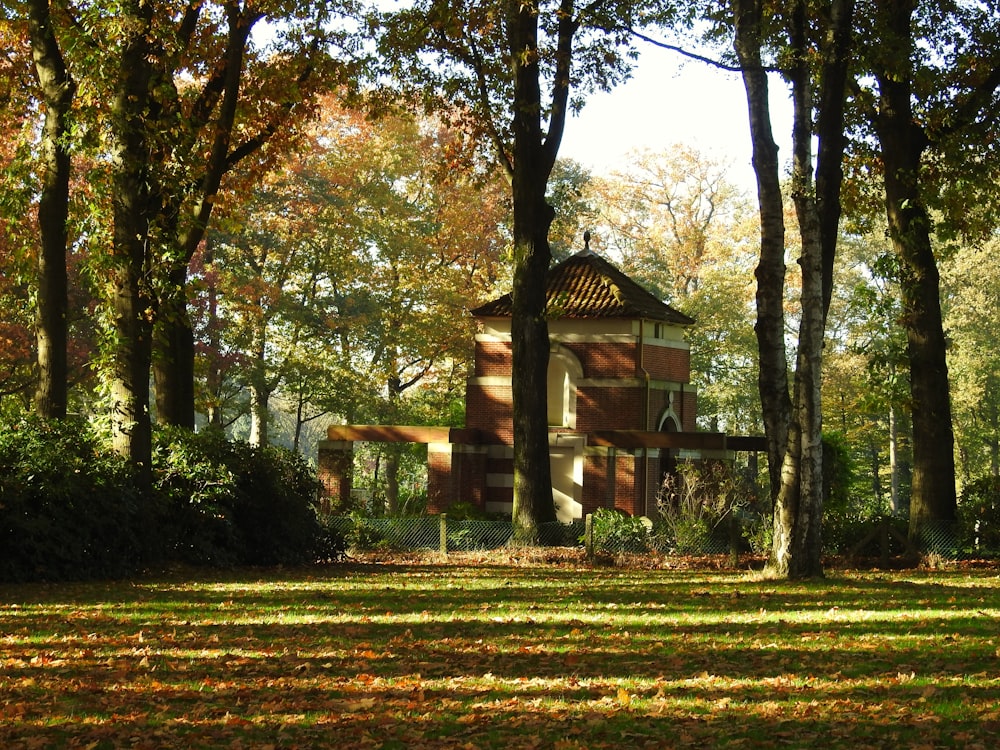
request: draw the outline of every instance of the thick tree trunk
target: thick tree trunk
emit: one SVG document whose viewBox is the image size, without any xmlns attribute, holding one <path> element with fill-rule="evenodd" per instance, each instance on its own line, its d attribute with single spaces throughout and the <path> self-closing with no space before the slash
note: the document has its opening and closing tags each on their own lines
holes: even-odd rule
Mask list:
<svg viewBox="0 0 1000 750">
<path fill-rule="evenodd" d="M 514 464 L 513 518 L 515 541 L 526 543 L 537 541 L 539 524 L 556 520 L 552 491 L 548 438 L 547 401 L 547 374 L 549 351 L 545 280 L 551 258 L 548 231 L 555 213 L 545 200 L 546 188 L 563 130 L 569 84 L 569 64 L 574 27 L 572 2 L 564 1 L 559 37 L 560 54 L 555 78 L 548 134 L 542 134 L 541 117 L 540 69 L 535 51 L 538 46 L 538 18 L 532 6 L 515 0 L 507 0 L 508 47 L 514 72 L 514 152 L 512 170 L 514 269 L 512 297 L 512 377 Z"/>
<path fill-rule="evenodd" d="M 128 458 L 133 467 L 140 489 L 147 490 L 151 484 L 151 426 L 149 410 L 149 387 L 153 302 L 145 283 L 148 239 L 151 219 L 158 214 L 150 189 L 149 166 L 151 159 L 145 133 L 151 76 L 150 23 L 153 10 L 151 4 L 131 0 L 121 7 L 131 35 L 125 41 L 120 62 L 118 88 L 112 107 L 113 175 L 113 240 L 111 281 L 114 334 L 111 380 L 111 420 L 113 445 L 116 451 Z"/>
<path fill-rule="evenodd" d="M 930 521 L 953 521 L 957 512 L 953 434 L 945 340 L 940 302 L 939 276 L 931 242 L 931 220 L 921 195 L 920 174 L 922 156 L 929 143 L 912 112 L 910 59 L 912 2 L 883 3 L 883 22 L 887 31 L 885 44 L 894 53 L 885 57 L 894 67 L 878 72 L 879 104 L 876 125 L 883 160 L 885 199 L 889 233 L 899 264 L 899 278 L 910 371 L 913 463 L 910 508 L 910 538 L 917 541 L 923 527 Z"/>
<path fill-rule="evenodd" d="M 71 159 L 68 148 L 69 126 L 68 119 L 76 87 L 65 65 L 50 16 L 49 0 L 31 0 L 28 4 L 28 22 L 32 51 L 41 97 L 45 104 L 45 117 L 39 145 L 40 185 L 38 220 L 41 247 L 38 258 L 36 324 L 38 382 L 35 397 L 36 413 L 45 419 L 60 419 L 66 417 L 68 397 L 68 371 L 67 348 L 68 339 L 67 304 L 68 285 L 66 266 L 67 228 Z"/>
</svg>

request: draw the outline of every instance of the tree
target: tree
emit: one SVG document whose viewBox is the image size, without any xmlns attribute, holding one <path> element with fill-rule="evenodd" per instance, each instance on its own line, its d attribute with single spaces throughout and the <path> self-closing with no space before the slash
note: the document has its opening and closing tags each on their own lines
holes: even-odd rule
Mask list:
<svg viewBox="0 0 1000 750">
<path fill-rule="evenodd" d="M 224 336 L 241 364 L 237 369 L 255 398 L 251 440 L 261 440 L 268 417 L 265 403 L 273 394 L 315 414 L 328 413 L 339 419 L 387 424 L 437 422 L 470 368 L 474 324 L 464 308 L 492 291 L 502 253 L 507 206 L 505 187 L 487 173 L 475 177 L 450 168 L 455 145 L 451 132 L 434 122 L 402 113 L 371 121 L 327 98 L 320 118 L 307 129 L 299 153 L 266 179 L 250 203 L 228 212 L 213 238 L 213 277 L 222 314 L 231 322 Z M 408 397 L 419 388 L 421 399 Z M 441 390 L 439 400 L 427 396 Z"/>
<path fill-rule="evenodd" d="M 29 116 L 32 87 L 29 59 L 29 46 L 23 34 L 17 32 L 22 26 L 15 24 L 14 9 L 0 8 L 0 45 L 11 52 L 10 56 L 0 56 L 0 312 L 0 406 L 6 407 L 8 402 L 16 405 L 10 411 L 23 409 L 23 396 L 29 392 L 32 384 L 32 319 L 30 301 L 30 281 L 32 273 L 29 267 L 32 228 L 31 203 L 34 185 L 28 160 L 21 145 L 25 129 L 33 128 L 34 122 Z M 7 408 L 0 410 L 0 418 L 6 417 Z"/>
<path fill-rule="evenodd" d="M 58 14 L 45 13 L 49 5 L 30 0 L 36 67 L 45 92 L 47 121 L 62 134 L 43 138 L 61 160 L 69 147 L 95 147 L 91 182 L 98 187 L 111 230 L 106 237 L 99 231 L 84 238 L 96 246 L 106 240 L 110 334 L 106 357 L 112 433 L 115 447 L 131 459 L 143 484 L 148 480 L 151 417 L 148 390 L 155 322 L 164 354 L 157 358 L 158 401 L 165 421 L 193 424 L 193 353 L 186 311 L 186 267 L 206 230 L 224 176 L 268 143 L 295 133 L 287 125 L 311 96 L 314 80 L 330 84 L 330 72 L 348 69 L 329 54 L 328 42 L 350 36 L 349 25 L 330 32 L 333 11 L 323 1 L 290 8 L 283 2 L 249 4 L 236 0 L 202 3 L 128 0 L 111 11 L 102 3 L 61 4 Z M 41 171 L 44 178 L 59 174 L 59 183 L 44 188 L 42 206 L 54 239 L 44 246 L 65 248 L 65 218 L 51 212 L 65 210 L 64 162 Z M 56 116 L 66 114 L 73 80 L 84 93 L 71 132 Z M 265 20 L 271 22 L 267 42 L 254 44 L 251 33 Z M 280 149 L 272 149 L 265 156 L 273 159 Z M 48 285 L 40 287 L 43 303 Z"/>
<path fill-rule="evenodd" d="M 821 575 L 821 531 L 823 487 L 821 381 L 823 335 L 832 291 L 832 274 L 840 217 L 841 161 L 844 150 L 844 106 L 852 38 L 853 0 L 833 0 L 812 18 L 804 0 L 798 0 L 775 13 L 776 19 L 765 18 L 765 5 L 759 0 L 735 0 L 735 49 L 746 87 L 761 216 L 761 261 L 757 268 L 758 335 L 760 354 L 760 388 L 769 453 L 774 519 L 774 544 L 768 566 L 774 575 L 793 578 Z M 792 189 L 801 243 L 800 265 L 802 274 L 800 323 L 792 394 L 789 398 L 784 331 L 783 291 L 784 281 L 784 225 L 776 148 L 771 130 L 767 81 L 762 52 L 771 39 L 766 36 L 769 21 L 783 22 L 787 35 L 788 78 L 791 84 L 793 107 L 793 147 Z M 814 174 L 812 144 L 814 136 L 819 144 Z"/>
<path fill-rule="evenodd" d="M 964 187 L 960 211 L 970 204 L 971 172 L 991 168 L 990 139 L 981 135 L 995 123 L 1000 72 L 996 41 L 1000 32 L 1000 19 L 993 4 L 959 3 L 945 7 L 908 0 L 878 0 L 871 5 L 872 29 L 878 36 L 878 43 L 864 45 L 877 88 L 869 97 L 871 126 L 878 139 L 889 234 L 897 257 L 910 371 L 910 398 L 913 426 L 913 464 L 910 534 L 916 540 L 927 522 L 955 520 L 957 510 L 952 418 L 937 264 L 932 238 L 935 229 L 930 209 L 936 203 L 932 174 L 950 171 L 942 164 L 961 164 L 970 174 L 958 180 Z M 964 217 L 952 226 L 962 226 L 969 218 Z"/>
<path fill-rule="evenodd" d="M 949 370 L 953 375 L 952 399 L 957 450 L 961 481 L 964 485 L 978 478 L 1000 476 L 1000 355 L 995 344 L 994 333 L 1000 323 L 1000 266 L 994 261 L 1000 241 L 995 235 L 985 243 L 960 247 L 942 266 L 942 289 L 946 302 L 944 312 L 945 324 L 949 333 Z"/>
<path fill-rule="evenodd" d="M 165 282 L 159 290 L 156 341 L 159 355 L 153 361 L 157 387 L 157 408 L 160 418 L 168 423 L 194 427 L 194 338 L 187 310 L 187 269 L 206 231 L 225 176 L 241 168 L 238 184 L 252 184 L 264 166 L 290 145 L 296 130 L 288 126 L 295 120 L 308 117 L 316 90 L 332 89 L 347 79 L 350 67 L 339 57 L 332 57 L 329 47 L 347 39 L 328 30 L 333 12 L 323 1 L 301 4 L 293 13 L 282 3 L 252 3 L 220 2 L 225 24 L 214 21 L 207 4 L 193 4 L 175 30 L 180 54 L 160 57 L 161 77 L 167 81 L 183 74 L 183 57 L 196 43 L 202 47 L 196 51 L 212 62 L 212 74 L 200 78 L 201 86 L 193 92 L 178 84 L 168 88 L 159 104 L 166 124 L 177 124 L 180 143 L 170 156 L 184 176 L 169 193 L 162 226 L 163 257 L 168 261 Z M 260 52 L 253 40 L 254 30 L 269 23 L 279 27 L 270 29 L 271 43 Z M 266 144 L 271 146 L 267 155 L 260 153 Z"/>
<path fill-rule="evenodd" d="M 537 536 L 539 523 L 555 519 L 549 463 L 546 386 L 549 341 L 545 312 L 545 277 L 552 256 L 548 236 L 555 213 L 545 197 L 569 111 L 583 105 L 579 95 L 595 87 L 608 89 L 628 72 L 628 59 L 619 52 L 629 42 L 628 28 L 655 20 L 644 12 L 659 9 L 660 3 L 624 2 L 594 2 L 578 7 L 573 0 L 527 2 L 508 0 L 502 3 L 472 1 L 460 3 L 419 0 L 406 9 L 380 16 L 384 32 L 378 41 L 382 57 L 390 64 L 386 73 L 415 99 L 446 114 L 487 145 L 510 178 L 513 214 L 512 249 L 513 272 L 511 338 L 513 361 L 514 499 L 513 521 L 517 538 L 526 542 Z"/>
<path fill-rule="evenodd" d="M 68 363 L 67 356 L 68 334 L 68 283 L 66 265 L 71 161 L 70 152 L 71 137 L 70 116 L 76 85 L 66 66 L 56 34 L 49 0 L 27 0 L 28 29 L 38 86 L 45 112 L 39 147 L 40 194 L 38 208 L 38 226 L 40 241 L 37 278 L 36 325 L 38 380 L 35 399 L 37 412 L 44 418 L 65 418 L 67 411 L 68 389 Z"/>
</svg>

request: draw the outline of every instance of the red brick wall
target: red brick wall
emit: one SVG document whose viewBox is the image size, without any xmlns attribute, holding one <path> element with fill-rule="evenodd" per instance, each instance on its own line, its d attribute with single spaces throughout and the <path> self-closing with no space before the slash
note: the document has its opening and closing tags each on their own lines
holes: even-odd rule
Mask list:
<svg viewBox="0 0 1000 750">
<path fill-rule="evenodd" d="M 628 452 L 616 452 L 613 457 L 609 450 L 607 453 L 590 453 L 584 457 L 584 484 L 581 502 L 583 516 L 593 513 L 600 508 L 609 508 L 609 479 L 613 482 L 610 501 L 616 509 L 632 514 L 641 509 L 638 496 L 641 491 L 641 485 L 639 481 L 640 459 Z M 613 474 L 609 477 L 608 462 L 614 460 Z"/>
<path fill-rule="evenodd" d="M 683 431 L 696 431 L 697 427 L 697 394 L 693 391 L 685 391 L 683 398 Z"/>
<path fill-rule="evenodd" d="M 690 353 L 686 349 L 648 345 L 644 346 L 643 368 L 654 378 L 685 383 L 690 382 Z"/>
<path fill-rule="evenodd" d="M 607 506 L 608 479 L 607 462 L 607 456 L 598 454 L 588 454 L 584 456 L 583 469 L 583 488 L 581 502 L 583 516 L 593 513 L 599 508 Z"/>
<path fill-rule="evenodd" d="M 432 513 L 446 512 L 449 506 L 457 502 L 468 502 L 480 508 L 485 508 L 486 492 L 486 455 L 481 449 L 461 445 L 453 445 L 451 453 L 428 450 L 428 510 Z"/>
<path fill-rule="evenodd" d="M 496 376 L 510 377 L 511 373 L 511 344 L 507 342 L 485 341 L 477 341 L 475 349 L 475 376 L 479 377 Z"/>
<path fill-rule="evenodd" d="M 642 409 L 645 390 L 641 387 L 580 387 L 577 392 L 577 430 L 584 432 L 603 429 L 644 429 Z"/>
<path fill-rule="evenodd" d="M 636 345 L 632 343 L 624 343 L 572 342 L 563 345 L 572 352 L 580 362 L 584 378 L 616 378 L 635 377 L 637 372 L 636 363 Z"/>
<path fill-rule="evenodd" d="M 466 427 L 481 430 L 487 443 L 512 444 L 512 402 L 511 387 L 507 385 L 481 385 L 473 383 L 468 386 L 466 396 Z"/>
</svg>

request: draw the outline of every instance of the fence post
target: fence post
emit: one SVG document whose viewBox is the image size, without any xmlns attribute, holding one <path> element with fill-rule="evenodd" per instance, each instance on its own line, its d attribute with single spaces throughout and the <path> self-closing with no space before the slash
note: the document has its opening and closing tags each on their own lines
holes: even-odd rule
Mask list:
<svg viewBox="0 0 1000 750">
<path fill-rule="evenodd" d="M 439 517 L 439 525 L 440 531 L 439 548 L 443 557 L 447 558 L 448 551 L 447 546 L 447 513 L 441 513 Z"/>
<path fill-rule="evenodd" d="M 589 513 L 585 517 L 585 534 L 584 534 L 586 554 L 589 561 L 593 561 L 594 555 L 593 520 L 593 515 Z"/>
</svg>

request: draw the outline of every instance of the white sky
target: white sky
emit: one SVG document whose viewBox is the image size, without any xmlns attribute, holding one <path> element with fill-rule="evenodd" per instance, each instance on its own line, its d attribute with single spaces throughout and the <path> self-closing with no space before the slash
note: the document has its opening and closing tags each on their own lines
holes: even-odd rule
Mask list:
<svg viewBox="0 0 1000 750">
<path fill-rule="evenodd" d="M 755 195 L 755 182 L 751 164 L 751 148 L 745 92 L 740 77 L 699 62 L 683 60 L 678 54 L 650 47 L 643 52 L 632 79 L 610 92 L 591 95 L 581 112 L 568 120 L 559 155 L 577 161 L 598 175 L 627 166 L 629 152 L 643 148 L 660 153 L 678 142 L 697 148 L 707 156 L 729 163 L 731 181 Z M 771 78 L 772 122 L 782 161 L 790 158 L 791 109 L 785 87 L 779 79 Z"/>
</svg>

